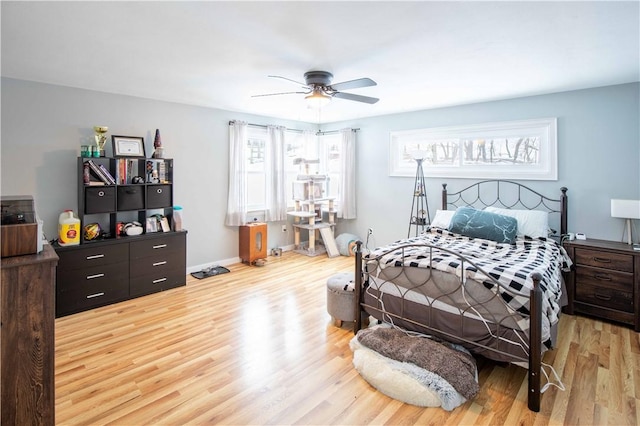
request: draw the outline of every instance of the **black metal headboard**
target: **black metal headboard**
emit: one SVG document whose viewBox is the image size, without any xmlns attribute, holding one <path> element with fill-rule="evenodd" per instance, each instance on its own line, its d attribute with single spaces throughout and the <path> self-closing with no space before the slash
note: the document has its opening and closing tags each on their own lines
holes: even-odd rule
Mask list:
<svg viewBox="0 0 640 426">
<path fill-rule="evenodd" d="M 524 185 L 513 181 L 503 180 L 485 180 L 473 184 L 459 191 L 451 193 L 447 192 L 447 184 L 442 184 L 442 209 L 446 211 L 449 207 L 472 206 L 478 208 L 482 208 L 490 206 L 495 206 L 510 209 L 541 210 L 546 211 L 550 214 L 559 213 L 560 233 L 559 238 L 567 234 L 567 187 L 560 187 L 561 194 L 559 199 L 548 197 Z"/>
</svg>

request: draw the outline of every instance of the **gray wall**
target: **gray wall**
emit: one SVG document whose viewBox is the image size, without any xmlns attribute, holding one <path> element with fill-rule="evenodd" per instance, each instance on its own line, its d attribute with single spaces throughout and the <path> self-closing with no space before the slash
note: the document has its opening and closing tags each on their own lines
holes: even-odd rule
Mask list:
<svg viewBox="0 0 640 426">
<path fill-rule="evenodd" d="M 560 187 L 567 186 L 569 199 L 569 232 L 585 232 L 588 237 L 621 241 L 625 221 L 610 217 L 610 198 L 640 199 L 640 84 L 635 83 L 599 88 L 413 112 L 370 118 L 348 123 L 333 123 L 334 128 L 347 124 L 361 129 L 358 135 L 358 198 L 357 202 L 358 218 L 351 229 L 356 235 L 365 236 L 367 228 L 373 228 L 376 245 L 384 244 L 407 234 L 411 205 L 414 178 L 388 177 L 388 159 L 389 131 L 549 117 L 558 117 L 558 181 L 521 181 L 547 195 L 560 195 Z M 440 207 L 441 183 L 448 183 L 448 189 L 455 190 L 468 186 L 474 180 L 427 178 L 428 198 L 431 215 Z"/>
<path fill-rule="evenodd" d="M 318 127 L 314 124 L 293 122 L 233 112 L 2 78 L 1 106 L 2 110 L 1 190 L 2 195 L 31 194 L 35 197 L 39 214 L 45 222 L 45 233 L 49 239 L 55 237 L 59 212 L 68 208 L 77 210 L 75 165 L 81 143 L 92 143 L 92 125 L 108 125 L 110 134 L 145 136 L 147 153 L 151 153 L 155 129 L 160 128 L 166 157 L 174 158 L 175 203 L 185 208 L 185 225 L 189 230 L 187 263 L 191 271 L 201 266 L 236 259 L 238 252 L 238 229 L 224 226 L 228 176 L 228 120 L 239 119 L 258 124 L 278 124 L 300 129 Z M 558 194 L 561 186 L 569 187 L 569 231 L 586 233 L 588 237 L 620 240 L 624 221 L 610 218 L 609 203 L 610 198 L 640 198 L 640 83 L 623 85 L 391 115 L 323 125 L 323 131 L 347 126 L 359 128 L 357 154 L 358 220 L 340 221 L 337 232 L 351 232 L 365 238 L 367 227 L 374 230 L 372 245 L 386 243 L 406 235 L 412 198 L 413 178 L 388 177 L 388 145 L 390 131 L 545 117 L 558 117 L 559 181 L 526 182 L 544 193 Z M 439 207 L 441 183 L 446 181 L 451 189 L 469 185 L 470 179 L 427 179 L 431 214 Z M 282 233 L 279 224 L 269 226 L 269 248 L 292 244 L 292 232 Z"/>
<path fill-rule="evenodd" d="M 300 129 L 317 127 L 311 124 L 292 122 L 220 110 L 30 82 L 6 78 L 2 78 L 1 104 L 2 111 L 1 190 L 2 195 L 34 195 L 38 213 L 44 221 L 44 231 L 48 239 L 56 238 L 59 213 L 67 208 L 78 212 L 77 202 L 76 161 L 82 144 L 93 144 L 93 125 L 109 126 L 107 154 L 111 152 L 110 135 L 144 136 L 147 155 L 153 153 L 153 140 L 156 128 L 160 129 L 166 158 L 174 158 L 174 204 L 184 207 L 184 225 L 188 230 L 187 264 L 190 270 L 198 270 L 201 266 L 219 262 L 226 263 L 238 257 L 238 229 L 224 226 L 227 197 L 228 175 L 228 121 L 236 119 L 258 124 L 278 124 Z M 269 247 L 284 246 L 294 243 L 292 232 L 282 233 L 280 224 L 271 224 L 269 228 Z"/>
</svg>

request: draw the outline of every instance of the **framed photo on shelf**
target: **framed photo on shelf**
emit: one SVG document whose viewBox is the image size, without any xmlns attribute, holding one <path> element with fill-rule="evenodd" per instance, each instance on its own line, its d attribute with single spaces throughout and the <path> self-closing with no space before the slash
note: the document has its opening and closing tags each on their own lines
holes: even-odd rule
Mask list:
<svg viewBox="0 0 640 426">
<path fill-rule="evenodd" d="M 150 217 L 146 219 L 146 232 L 149 233 L 153 233 L 158 232 L 158 226 L 156 217 Z"/>
<path fill-rule="evenodd" d="M 146 158 L 144 143 L 143 137 L 123 136 L 112 135 L 113 153 L 114 157 Z"/>
</svg>

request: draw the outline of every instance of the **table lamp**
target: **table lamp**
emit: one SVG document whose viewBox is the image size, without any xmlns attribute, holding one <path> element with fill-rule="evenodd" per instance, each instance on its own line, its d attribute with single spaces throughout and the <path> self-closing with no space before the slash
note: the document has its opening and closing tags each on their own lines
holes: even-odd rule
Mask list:
<svg viewBox="0 0 640 426">
<path fill-rule="evenodd" d="M 640 219 L 640 200 L 611 199 L 611 216 L 614 217 L 627 219 L 626 220 L 625 230 L 623 234 L 623 240 L 624 238 L 624 234 L 627 233 L 627 243 L 631 245 L 632 243 L 632 226 L 631 219 Z"/>
</svg>

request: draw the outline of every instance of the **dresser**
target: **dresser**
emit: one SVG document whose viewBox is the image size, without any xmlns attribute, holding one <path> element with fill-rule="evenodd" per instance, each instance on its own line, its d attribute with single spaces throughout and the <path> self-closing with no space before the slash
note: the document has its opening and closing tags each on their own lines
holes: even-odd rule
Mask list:
<svg viewBox="0 0 640 426">
<path fill-rule="evenodd" d="M 56 298 L 56 316 L 59 317 L 165 290 L 186 285 L 186 230 L 177 232 L 144 234 L 137 237 L 125 237 L 93 244 L 89 243 L 70 247 L 58 247 L 57 251 L 60 258 L 57 273 Z"/>
<path fill-rule="evenodd" d="M 566 284 L 569 304 L 564 311 L 569 314 L 582 313 L 599 318 L 626 324 L 632 326 L 636 332 L 640 332 L 640 251 L 636 251 L 626 243 L 592 239 L 565 242 L 565 247 L 574 264 L 572 270 L 568 275 Z"/>
<path fill-rule="evenodd" d="M 55 308 L 54 303 L 57 256 L 51 245 L 45 244 L 42 252 L 38 254 L 2 258 L 1 263 L 1 417 L 1 425 L 54 425 L 55 419 L 54 376 L 54 354 L 55 350 L 54 329 L 54 320 Z"/>
</svg>

